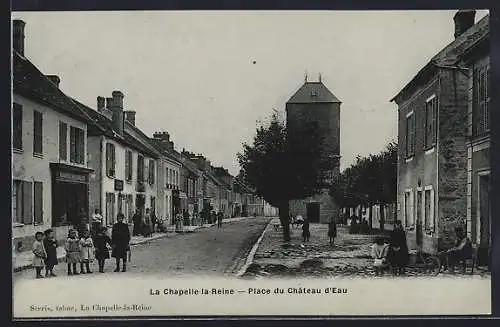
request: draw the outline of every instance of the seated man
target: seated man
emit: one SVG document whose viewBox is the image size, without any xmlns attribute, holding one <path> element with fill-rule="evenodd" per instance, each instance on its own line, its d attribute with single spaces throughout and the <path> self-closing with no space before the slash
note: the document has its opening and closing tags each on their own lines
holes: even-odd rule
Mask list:
<svg viewBox="0 0 500 327">
<path fill-rule="evenodd" d="M 376 276 L 383 274 L 384 269 L 388 267 L 387 255 L 388 255 L 389 246 L 383 237 L 377 237 L 374 244 L 372 246 L 371 251 L 371 255 L 374 260 L 374 266 Z"/>
<path fill-rule="evenodd" d="M 450 270 L 454 271 L 454 267 L 455 267 L 457 263 L 463 261 L 472 257 L 472 244 L 470 240 L 466 235 L 462 227 L 455 227 L 455 233 L 457 238 L 454 247 L 451 248 L 443 253 L 444 259 L 442 262 L 444 262 L 445 270 Z"/>
</svg>

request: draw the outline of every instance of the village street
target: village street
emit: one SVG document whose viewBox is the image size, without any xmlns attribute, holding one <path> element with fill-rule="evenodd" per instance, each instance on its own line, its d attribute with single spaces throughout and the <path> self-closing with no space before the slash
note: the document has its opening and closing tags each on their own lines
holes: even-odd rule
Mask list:
<svg viewBox="0 0 500 327">
<path fill-rule="evenodd" d="M 94 272 L 91 276 L 83 275 L 70 277 L 74 279 L 83 278 L 108 278 L 118 274 L 132 275 L 137 274 L 143 275 L 150 274 L 162 275 L 166 277 L 175 276 L 187 276 L 194 274 L 200 277 L 207 276 L 222 276 L 234 274 L 242 267 L 249 252 L 270 220 L 270 218 L 256 217 L 225 223 L 221 229 L 214 226 L 199 229 L 192 233 L 177 234 L 173 232 L 164 237 L 141 244 L 132 247 L 132 257 L 126 273 L 114 273 L 114 259 L 106 260 L 105 274 L 96 273 L 97 269 L 96 263 L 93 268 Z M 62 278 L 67 279 L 66 264 L 62 262 L 56 266 L 55 273 L 59 275 L 51 279 L 56 282 Z M 14 274 L 14 281 L 21 279 L 34 279 L 34 272 L 32 268 Z"/>
</svg>

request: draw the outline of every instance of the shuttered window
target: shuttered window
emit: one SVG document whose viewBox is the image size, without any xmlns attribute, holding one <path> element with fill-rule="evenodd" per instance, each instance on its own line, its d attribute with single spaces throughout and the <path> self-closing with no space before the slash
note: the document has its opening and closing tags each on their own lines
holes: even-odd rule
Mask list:
<svg viewBox="0 0 500 327">
<path fill-rule="evenodd" d="M 106 205 L 105 222 L 108 226 L 114 223 L 115 221 L 115 194 L 113 193 L 106 193 Z"/>
<path fill-rule="evenodd" d="M 474 124 L 473 124 L 475 135 L 480 135 L 485 133 L 489 131 L 490 127 L 490 115 L 489 111 L 490 99 L 490 70 L 488 66 L 486 66 L 479 69 L 476 69 L 474 74 L 475 90 L 475 97 Z"/>
<path fill-rule="evenodd" d="M 434 190 L 431 188 L 426 188 L 425 191 L 424 203 L 425 225 L 425 229 L 431 231 L 433 230 L 434 226 Z"/>
<path fill-rule="evenodd" d="M 425 109 L 425 122 L 424 141 L 424 145 L 425 149 L 431 148 L 435 145 L 436 141 L 436 120 L 437 108 L 438 102 L 437 97 L 433 97 L 426 102 Z"/>
<path fill-rule="evenodd" d="M 138 155 L 138 158 L 137 163 L 138 161 L 137 170 L 137 178 L 138 182 L 144 182 L 144 168 L 145 170 L 144 163 L 144 157 L 140 155 Z"/>
<path fill-rule="evenodd" d="M 59 159 L 63 161 L 67 161 L 67 124 L 63 122 L 59 122 Z"/>
<path fill-rule="evenodd" d="M 22 150 L 23 146 L 22 145 L 22 133 L 23 115 L 22 106 L 14 102 L 13 107 L 13 137 L 12 141 L 13 143 L 13 148 L 17 150 Z"/>
<path fill-rule="evenodd" d="M 407 116 L 406 119 L 406 157 L 408 158 L 413 156 L 414 155 L 415 145 L 415 116 L 413 112 Z"/>
<path fill-rule="evenodd" d="M 13 214 L 13 223 L 16 223 L 28 225 L 33 223 L 33 212 L 32 208 L 33 200 L 32 192 L 33 190 L 33 186 L 32 182 L 21 181 L 19 180 L 14 180 L 13 183 L 12 204 Z"/>
<path fill-rule="evenodd" d="M 34 221 L 35 225 L 43 224 L 43 183 L 41 182 L 34 182 Z"/>
<path fill-rule="evenodd" d="M 34 123 L 33 136 L 33 153 L 35 154 L 42 155 L 43 153 L 43 116 L 41 112 L 35 111 L 34 110 L 33 125 Z"/>
<path fill-rule="evenodd" d="M 149 184 L 152 185 L 155 183 L 155 164 L 154 160 L 149 160 L 149 170 L 148 168 L 149 177 L 148 175 Z"/>
<path fill-rule="evenodd" d="M 115 145 L 111 143 L 107 143 L 106 146 L 106 172 L 107 176 L 112 177 L 116 176 L 115 175 Z"/>
<path fill-rule="evenodd" d="M 129 181 L 133 180 L 132 179 L 132 171 L 133 173 L 132 166 L 132 151 L 128 150 L 126 151 L 125 164 L 126 180 Z"/>
<path fill-rule="evenodd" d="M 83 164 L 85 163 L 85 133 L 83 129 L 78 128 L 71 126 L 70 129 L 70 162 L 74 163 Z"/>
</svg>

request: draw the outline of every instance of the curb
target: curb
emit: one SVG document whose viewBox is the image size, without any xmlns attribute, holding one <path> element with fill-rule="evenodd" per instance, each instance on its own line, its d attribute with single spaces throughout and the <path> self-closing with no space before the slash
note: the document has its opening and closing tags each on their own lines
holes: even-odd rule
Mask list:
<svg viewBox="0 0 500 327">
<path fill-rule="evenodd" d="M 273 219 L 271 219 L 264 229 L 259 238 L 253 246 L 251 250 L 246 259 L 245 263 L 240 269 L 236 275 L 237 278 L 241 277 L 246 271 L 251 264 L 253 263 L 254 257 L 259 246 Z"/>
</svg>

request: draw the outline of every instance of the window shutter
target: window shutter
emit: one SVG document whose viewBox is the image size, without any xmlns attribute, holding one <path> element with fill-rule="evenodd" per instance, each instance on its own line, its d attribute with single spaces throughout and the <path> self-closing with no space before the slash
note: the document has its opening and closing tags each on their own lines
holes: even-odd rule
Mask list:
<svg viewBox="0 0 500 327">
<path fill-rule="evenodd" d="M 43 183 L 41 182 L 34 182 L 34 220 L 35 224 L 42 224 L 43 222 Z"/>
<path fill-rule="evenodd" d="M 439 104 L 439 98 L 437 97 L 435 98 L 434 99 L 434 103 L 432 109 L 432 115 L 431 119 L 432 123 L 431 137 L 431 141 L 432 145 L 435 145 L 436 144 L 437 136 L 437 129 L 438 131 L 437 124 L 437 117 L 439 110 L 438 108 Z"/>
<path fill-rule="evenodd" d="M 13 148 L 20 150 L 22 150 L 22 135 L 23 137 L 22 131 L 23 117 L 22 106 L 14 102 L 13 107 Z"/>
<path fill-rule="evenodd" d="M 431 189 L 430 192 L 430 207 L 429 220 L 430 218 L 429 225 L 431 230 L 434 231 L 434 226 L 435 216 L 434 218 L 435 211 L 435 207 L 434 202 L 435 204 L 435 198 L 434 189 Z"/>
<path fill-rule="evenodd" d="M 413 189 L 410 192 L 410 211 L 411 227 L 414 227 L 415 225 L 415 213 L 416 215 L 415 208 L 415 193 Z"/>
<path fill-rule="evenodd" d="M 85 163 L 85 131 L 82 129 L 78 129 L 79 134 L 78 143 L 78 149 L 79 159 L 78 163 L 83 164 Z"/>
<path fill-rule="evenodd" d="M 112 151 L 111 152 L 112 156 L 111 161 L 111 169 L 113 170 L 113 174 L 111 175 L 115 176 L 116 159 L 116 149 L 114 144 L 112 144 L 111 147 Z"/>
<path fill-rule="evenodd" d="M 33 201 L 32 194 L 32 183 L 30 182 L 23 182 L 22 190 L 23 192 L 23 223 L 27 225 L 33 223 L 33 214 L 32 205 Z"/>
<path fill-rule="evenodd" d="M 130 164 L 129 159 L 129 153 L 131 153 L 127 150 L 126 149 L 125 156 L 125 168 L 126 180 L 130 180 L 129 175 Z"/>
<path fill-rule="evenodd" d="M 474 101 L 474 70 L 471 68 L 469 68 L 468 71 L 469 76 L 468 81 L 468 135 L 471 136 L 473 135 L 473 123 Z"/>
<path fill-rule="evenodd" d="M 489 67 L 490 66 L 486 67 L 485 80 L 485 119 L 484 117 L 485 123 L 485 129 L 488 130 L 490 129 L 490 109 L 489 105 L 490 99 L 490 93 L 491 71 Z"/>
<path fill-rule="evenodd" d="M 109 173 L 111 165 L 110 161 L 111 155 L 110 145 L 108 142 L 106 145 L 106 174 L 110 175 L 109 174 Z"/>
<path fill-rule="evenodd" d="M 60 160 L 66 161 L 67 159 L 67 126 L 65 123 L 61 122 L 59 124 L 59 154 Z"/>
</svg>

